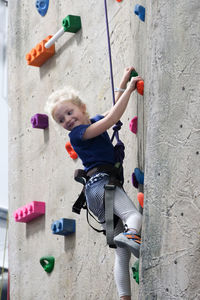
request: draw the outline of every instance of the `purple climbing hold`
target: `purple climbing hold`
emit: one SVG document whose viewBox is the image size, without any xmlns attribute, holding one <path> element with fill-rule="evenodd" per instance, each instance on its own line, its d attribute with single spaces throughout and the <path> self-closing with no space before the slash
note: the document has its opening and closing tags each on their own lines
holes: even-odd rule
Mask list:
<svg viewBox="0 0 200 300">
<path fill-rule="evenodd" d="M 135 173 L 132 173 L 132 183 L 133 185 L 137 190 L 138 186 L 138 182 L 136 178 Z"/>
<path fill-rule="evenodd" d="M 32 116 L 31 121 L 33 129 L 34 128 L 44 129 L 48 127 L 48 116 L 44 114 L 34 114 L 36 115 Z"/>
</svg>

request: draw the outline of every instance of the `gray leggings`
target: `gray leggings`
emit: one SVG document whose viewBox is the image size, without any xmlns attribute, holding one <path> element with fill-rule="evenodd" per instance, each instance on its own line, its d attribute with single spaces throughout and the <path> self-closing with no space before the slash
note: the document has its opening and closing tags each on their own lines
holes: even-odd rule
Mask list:
<svg viewBox="0 0 200 300">
<path fill-rule="evenodd" d="M 121 221 L 117 225 L 114 232 L 115 236 L 124 231 L 124 224 L 127 224 L 128 228 L 133 228 L 140 232 L 141 228 L 142 222 L 142 217 L 131 200 L 123 190 L 117 186 L 115 191 L 114 208 L 114 214 L 119 217 Z M 107 174 L 103 173 L 99 173 L 91 178 L 86 185 L 86 196 L 87 204 L 89 208 L 96 217 L 102 222 L 104 221 L 104 217 L 105 215 L 103 199 L 104 197 L 104 185 L 108 183 L 109 178 Z M 117 287 L 118 293 L 120 297 L 127 295 L 131 295 L 129 264 L 131 253 L 128 248 L 117 248 L 115 251 L 115 259 L 114 274 Z M 104 229 L 106 224 L 103 224 Z"/>
</svg>

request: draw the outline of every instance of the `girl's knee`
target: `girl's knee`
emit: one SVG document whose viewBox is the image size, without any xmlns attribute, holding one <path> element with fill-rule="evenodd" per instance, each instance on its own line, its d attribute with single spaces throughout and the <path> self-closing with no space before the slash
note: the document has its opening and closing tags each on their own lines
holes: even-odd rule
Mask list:
<svg viewBox="0 0 200 300">
<path fill-rule="evenodd" d="M 142 226 L 142 216 L 139 212 L 135 213 L 135 212 L 129 216 L 126 220 L 126 225 L 127 223 L 128 228 L 133 228 L 138 231 L 140 231 Z"/>
</svg>

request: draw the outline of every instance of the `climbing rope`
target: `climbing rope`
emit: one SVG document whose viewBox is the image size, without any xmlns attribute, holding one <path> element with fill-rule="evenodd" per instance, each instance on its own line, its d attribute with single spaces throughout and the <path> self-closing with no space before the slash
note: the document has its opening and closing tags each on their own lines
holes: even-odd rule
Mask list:
<svg viewBox="0 0 200 300">
<path fill-rule="evenodd" d="M 6 230 L 5 241 L 4 248 L 3 263 L 1 274 L 1 278 L 0 293 L 0 300 L 2 299 L 3 282 L 4 266 L 5 262 L 6 248 L 7 239 L 8 225 L 8 215 L 7 213 L 7 217 Z"/>
<path fill-rule="evenodd" d="M 110 73 L 111 83 L 112 93 L 113 101 L 113 105 L 115 105 L 115 101 L 114 86 L 113 74 L 112 61 L 111 48 L 110 41 L 109 26 L 108 17 L 107 6 L 107 2 L 108 1 L 104 0 L 105 13 L 106 23 L 107 38 L 108 44 L 109 61 L 110 67 Z"/>
<path fill-rule="evenodd" d="M 117 143 L 114 147 L 115 160 L 116 162 L 120 162 L 122 165 L 125 155 L 125 148 L 124 144 L 119 138 L 119 133 L 118 131 L 122 128 L 120 127 L 124 124 L 119 120 L 113 127 L 114 132 L 113 133 L 111 140 L 112 143 L 114 139 L 114 137 L 115 137 L 117 141 Z"/>
<path fill-rule="evenodd" d="M 124 159 L 125 155 L 124 151 L 125 149 L 125 147 L 123 143 L 119 138 L 119 130 L 120 130 L 123 123 L 119 120 L 113 127 L 114 132 L 113 133 L 111 140 L 112 143 L 115 137 L 117 141 L 117 143 L 114 148 L 115 152 L 115 158 L 116 162 L 118 162 L 122 163 Z M 107 9 L 107 2 L 108 1 L 104 0 L 105 13 L 106 25 L 107 36 L 108 46 L 109 59 L 110 71 L 111 85 L 112 91 L 113 105 L 115 105 L 114 83 L 113 76 L 112 60 L 111 49 L 110 37 L 109 30 L 108 14 Z"/>
</svg>

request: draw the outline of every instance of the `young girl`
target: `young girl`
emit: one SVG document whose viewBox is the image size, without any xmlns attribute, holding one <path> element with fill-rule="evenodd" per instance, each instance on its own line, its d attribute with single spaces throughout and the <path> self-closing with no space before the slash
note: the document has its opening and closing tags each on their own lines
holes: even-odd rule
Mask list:
<svg viewBox="0 0 200 300">
<path fill-rule="evenodd" d="M 57 123 L 70 132 L 69 135 L 70 141 L 74 149 L 82 161 L 85 171 L 87 172 L 100 165 L 115 165 L 114 148 L 108 135 L 107 130 L 117 123 L 123 114 L 126 108 L 132 93 L 136 88 L 137 81 L 141 80 L 141 77 L 133 77 L 127 86 L 133 66 L 125 69 L 115 100 L 115 104 L 108 112 L 103 115 L 98 115 L 90 119 L 86 110 L 86 106 L 74 91 L 68 88 L 54 92 L 49 98 L 46 107 L 49 113 Z M 120 299 L 127 300 L 131 299 L 130 277 L 129 270 L 129 264 L 131 252 L 138 258 L 141 244 L 139 233 L 141 229 L 142 217 L 130 199 L 122 188 L 116 186 L 114 200 L 114 212 L 120 219 L 115 228 L 114 235 L 114 241 L 117 247 L 115 251 L 115 264 L 114 271 L 115 279 Z M 109 181 L 109 175 L 105 172 L 97 172 L 91 176 L 86 185 L 85 190 L 86 199 L 88 207 L 99 220 L 100 222 L 104 222 L 105 217 L 104 204 L 104 187 Z M 124 233 L 124 225 L 127 227 Z"/>
</svg>

